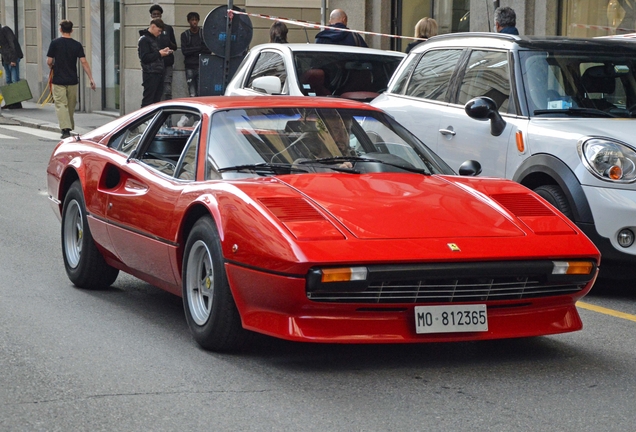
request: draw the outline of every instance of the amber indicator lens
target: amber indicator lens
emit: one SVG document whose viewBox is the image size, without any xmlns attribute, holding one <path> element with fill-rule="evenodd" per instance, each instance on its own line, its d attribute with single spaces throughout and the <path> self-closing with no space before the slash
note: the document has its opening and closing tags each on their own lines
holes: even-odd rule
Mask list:
<svg viewBox="0 0 636 432">
<path fill-rule="evenodd" d="M 554 267 L 552 273 L 553 274 L 584 275 L 590 274 L 593 268 L 593 263 L 588 261 L 553 261 Z"/>
<path fill-rule="evenodd" d="M 337 282 L 360 281 L 365 280 L 367 275 L 367 271 L 366 267 L 350 267 L 348 268 L 342 268 L 322 269 L 322 274 L 321 281 L 324 283 L 333 282 Z"/>
</svg>

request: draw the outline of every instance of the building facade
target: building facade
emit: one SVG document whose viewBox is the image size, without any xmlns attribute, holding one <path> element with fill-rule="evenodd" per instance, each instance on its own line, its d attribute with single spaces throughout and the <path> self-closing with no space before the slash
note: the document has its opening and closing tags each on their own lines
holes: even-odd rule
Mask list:
<svg viewBox="0 0 636 432">
<path fill-rule="evenodd" d="M 180 34 L 189 27 L 186 18 L 187 12 L 196 11 L 202 16 L 201 25 L 210 11 L 228 4 L 201 0 L 0 0 L 0 23 L 12 27 L 18 36 L 25 55 L 20 64 L 21 77 L 28 80 L 35 100 L 46 93 L 49 71 L 46 62 L 46 51 L 51 40 L 59 36 L 58 23 L 64 18 L 74 22 L 73 37 L 83 43 L 98 89 L 90 92 L 85 75 L 80 75 L 79 110 L 86 111 L 108 110 L 124 114 L 140 107 L 142 93 L 141 72 L 137 51 L 138 31 L 148 26 L 150 19 L 149 9 L 152 4 L 160 4 L 164 11 L 163 18 L 166 23 L 173 25 L 178 45 Z M 349 28 L 371 32 L 411 37 L 418 19 L 427 16 L 437 19 L 440 33 L 468 31 L 493 31 L 494 1 L 487 0 L 295 0 L 291 8 L 289 0 L 241 0 L 233 4 L 251 13 L 283 17 L 319 23 L 335 8 L 342 8 L 349 14 Z M 632 0 L 500 0 L 500 5 L 515 8 L 519 33 L 529 35 L 563 35 L 573 37 L 589 37 L 636 32 L 636 3 Z M 384 49 L 404 50 L 409 40 L 367 34 L 368 46 Z M 182 55 L 176 51 L 173 97 L 187 96 Z M 250 17 L 253 27 L 252 45 L 268 42 L 268 30 L 272 21 L 264 18 Z M 288 42 L 313 42 L 317 30 L 288 24 L 289 30 Z"/>
</svg>

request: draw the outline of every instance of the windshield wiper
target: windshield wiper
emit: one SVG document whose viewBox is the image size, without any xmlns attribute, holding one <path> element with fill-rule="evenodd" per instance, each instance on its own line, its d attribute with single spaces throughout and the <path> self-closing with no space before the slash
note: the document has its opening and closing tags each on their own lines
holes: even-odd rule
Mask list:
<svg viewBox="0 0 636 432">
<path fill-rule="evenodd" d="M 218 169 L 218 172 L 237 171 L 243 171 L 254 172 L 260 175 L 275 174 L 289 174 L 293 172 L 301 172 L 306 173 L 309 171 L 301 168 L 294 167 L 290 164 L 279 164 L 262 162 L 262 163 L 238 165 L 226 167 Z"/>
<path fill-rule="evenodd" d="M 380 163 L 386 165 L 398 168 L 410 172 L 426 175 L 430 175 L 430 173 L 426 170 L 414 167 L 386 161 L 380 159 L 351 156 L 339 156 L 335 157 L 320 158 L 315 160 L 300 161 L 299 164 L 304 164 L 315 163 L 326 164 L 348 162 Z"/>
<path fill-rule="evenodd" d="M 564 114 L 568 116 L 593 117 L 609 117 L 614 118 L 618 117 L 617 115 L 597 109 L 593 108 L 569 108 L 567 109 L 542 109 L 534 111 L 534 115 L 538 116 L 548 114 Z"/>
</svg>

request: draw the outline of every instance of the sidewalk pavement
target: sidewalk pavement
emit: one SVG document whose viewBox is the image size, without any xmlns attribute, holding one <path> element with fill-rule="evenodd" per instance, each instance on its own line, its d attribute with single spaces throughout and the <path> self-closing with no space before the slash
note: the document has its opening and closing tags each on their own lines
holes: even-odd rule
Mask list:
<svg viewBox="0 0 636 432">
<path fill-rule="evenodd" d="M 50 103 L 43 106 L 34 102 L 22 102 L 23 109 L 3 109 L 0 113 L 0 124 L 5 124 L 20 125 L 55 132 L 61 133 L 54 105 Z M 74 116 L 75 124 L 75 128 L 73 132 L 81 135 L 107 123 L 120 116 L 118 112 L 98 111 L 93 113 L 75 112 Z"/>
</svg>

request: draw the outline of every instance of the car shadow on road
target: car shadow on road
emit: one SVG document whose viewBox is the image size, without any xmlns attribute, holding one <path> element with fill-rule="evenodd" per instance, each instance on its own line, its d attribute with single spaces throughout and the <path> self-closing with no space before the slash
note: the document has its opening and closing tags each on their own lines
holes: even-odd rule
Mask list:
<svg viewBox="0 0 636 432">
<path fill-rule="evenodd" d="M 576 333 L 551 336 L 470 342 L 406 344 L 336 344 L 292 342 L 255 333 L 253 342 L 243 351 L 235 353 L 221 353 L 207 352 L 197 347 L 188 330 L 183 310 L 182 299 L 125 274 L 112 287 L 102 290 L 81 290 L 91 296 L 107 302 L 133 319 L 147 321 L 156 329 L 159 325 L 171 340 L 181 340 L 185 344 L 191 344 L 193 350 L 199 350 L 213 358 L 226 359 L 246 365 L 256 363 L 284 371 L 307 372 L 349 372 L 359 370 L 373 370 L 423 368 L 435 369 L 449 367 L 457 368 L 495 365 L 499 367 L 543 363 L 562 366 L 582 362 L 594 369 L 596 364 L 607 366 L 606 360 L 601 353 L 589 351 L 584 344 L 573 342 Z"/>
</svg>

